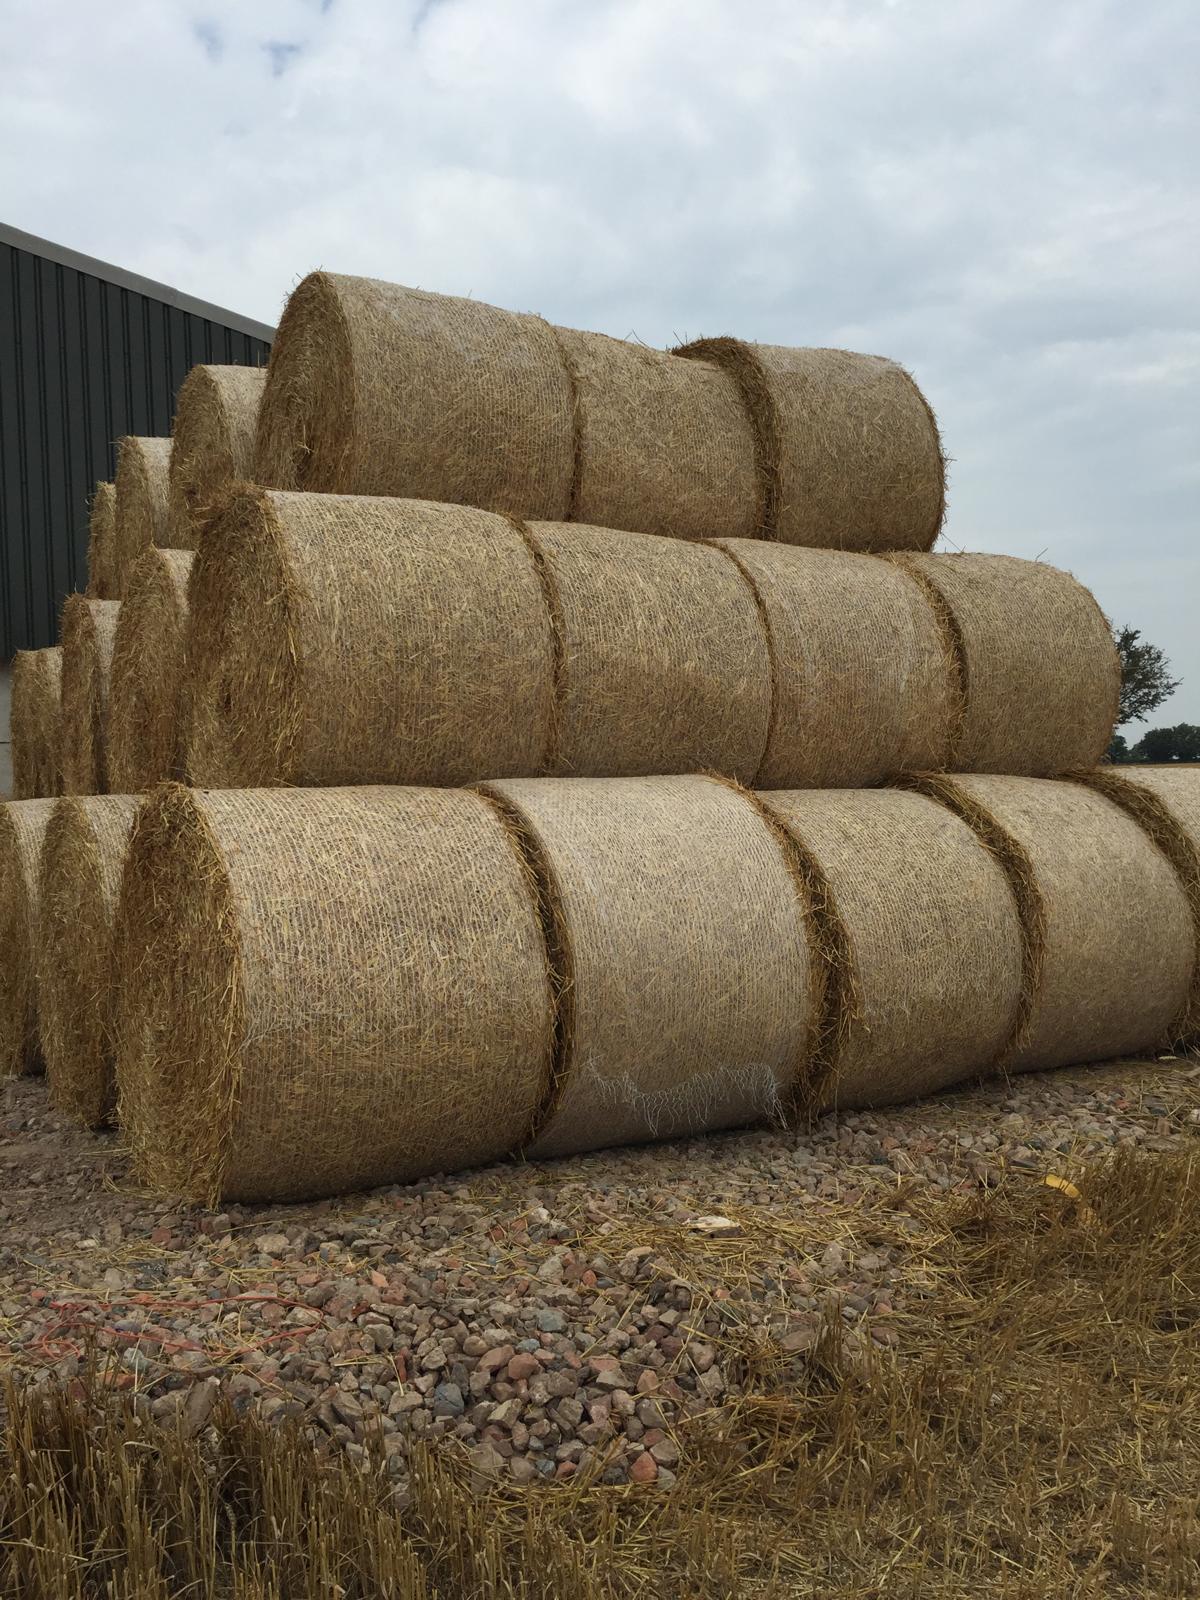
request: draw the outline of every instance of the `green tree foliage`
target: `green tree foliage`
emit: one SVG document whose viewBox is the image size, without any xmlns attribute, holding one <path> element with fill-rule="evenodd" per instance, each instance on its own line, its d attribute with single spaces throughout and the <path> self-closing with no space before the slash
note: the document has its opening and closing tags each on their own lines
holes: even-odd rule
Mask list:
<svg viewBox="0 0 1200 1600">
<path fill-rule="evenodd" d="M 1171 664 L 1160 648 L 1143 640 L 1139 630 L 1125 626 L 1114 630 L 1114 637 L 1120 658 L 1122 679 L 1118 725 L 1143 720 L 1169 698 L 1182 680 L 1171 679 Z"/>
<path fill-rule="evenodd" d="M 1174 761 L 1200 762 L 1200 725 L 1183 723 L 1170 727 L 1155 728 L 1148 731 L 1133 749 L 1132 758 L 1140 761 L 1158 763 Z"/>
<path fill-rule="evenodd" d="M 1108 763 L 1124 764 L 1132 762 L 1134 758 L 1126 739 L 1120 732 L 1114 733 L 1105 758 Z"/>
</svg>

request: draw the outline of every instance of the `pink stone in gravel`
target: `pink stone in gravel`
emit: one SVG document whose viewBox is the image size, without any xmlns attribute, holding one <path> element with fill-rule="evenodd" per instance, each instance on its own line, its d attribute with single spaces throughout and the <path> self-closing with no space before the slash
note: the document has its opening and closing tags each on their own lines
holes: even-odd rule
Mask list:
<svg viewBox="0 0 1200 1600">
<path fill-rule="evenodd" d="M 642 1484 L 654 1482 L 658 1475 L 658 1464 L 648 1451 L 644 1451 L 633 1460 L 628 1470 L 631 1481 Z"/>
<path fill-rule="evenodd" d="M 476 1364 L 478 1370 L 485 1371 L 494 1371 L 507 1364 L 512 1358 L 514 1354 L 514 1347 L 510 1344 L 492 1348 L 479 1357 Z"/>
<path fill-rule="evenodd" d="M 530 1352 L 518 1352 L 512 1356 L 507 1365 L 506 1370 L 508 1377 L 514 1381 L 530 1378 L 541 1371 L 541 1365 L 536 1356 Z"/>
</svg>

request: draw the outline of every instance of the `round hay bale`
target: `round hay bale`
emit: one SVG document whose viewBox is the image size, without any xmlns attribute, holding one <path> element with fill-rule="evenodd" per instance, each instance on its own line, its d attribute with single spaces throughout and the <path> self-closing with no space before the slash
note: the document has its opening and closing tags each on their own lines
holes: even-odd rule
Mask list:
<svg viewBox="0 0 1200 1600">
<path fill-rule="evenodd" d="M 945 767 L 961 705 L 952 651 L 939 618 L 918 586 L 895 567 L 872 556 L 742 540 L 720 540 L 716 542 L 739 567 L 759 600 L 770 641 L 774 692 L 770 736 L 757 779 L 759 788 L 867 786 L 909 771 Z"/>
<path fill-rule="evenodd" d="M 662 351 L 598 334 L 556 327 L 555 332 L 574 385 L 577 437 L 571 520 L 606 527 L 693 539 L 724 535 L 754 537 L 759 529 L 760 507 L 752 428 L 736 385 L 722 369 L 706 362 L 684 362 Z"/>
<path fill-rule="evenodd" d="M 482 776 L 541 770 L 553 717 L 554 641 L 540 576 L 523 534 L 505 518 L 467 508 L 394 500 L 269 492 L 240 485 L 212 520 L 191 574 L 188 654 L 189 776 L 213 788 L 381 782 L 452 784 Z"/>
<path fill-rule="evenodd" d="M 90 598 L 108 599 L 117 597 L 114 587 L 116 493 L 114 484 L 107 482 L 97 482 L 93 496 L 89 514 L 89 538 L 87 554 L 88 583 L 86 592 Z"/>
<path fill-rule="evenodd" d="M 933 604 L 940 606 L 958 645 L 965 713 L 949 766 L 955 771 L 1044 776 L 1096 763 L 1107 749 L 1115 725 L 1120 691 L 1120 663 L 1109 625 L 1091 593 L 1065 571 L 1005 555 L 967 554 L 899 555 L 890 558 L 925 585 Z"/>
<path fill-rule="evenodd" d="M 168 545 L 169 475 L 172 441 L 166 438 L 124 437 L 118 443 L 115 483 L 115 520 L 109 585 L 112 598 L 122 598 L 129 573 L 144 550 L 150 545 Z"/>
<path fill-rule="evenodd" d="M 138 560 L 129 578 L 114 637 L 107 736 L 108 779 L 111 789 L 123 794 L 143 793 L 158 782 L 181 775 L 185 633 L 188 613 L 187 586 L 194 555 L 192 551 L 151 549 Z"/>
<path fill-rule="evenodd" d="M 501 822 L 482 797 L 458 790 L 383 789 L 198 792 L 165 785 L 146 800 L 136 820 L 119 905 L 116 938 L 119 1113 L 143 1181 L 200 1200 L 282 1201 L 413 1179 L 499 1158 L 520 1142 L 545 1096 L 550 1068 L 553 1004 L 543 935 L 526 871 Z"/>
<path fill-rule="evenodd" d="M 567 516 L 574 466 L 573 408 L 570 381 L 552 328 L 540 318 L 379 281 L 319 272 L 307 276 L 290 296 L 273 345 L 258 424 L 255 478 L 270 487 L 430 499 L 550 519 Z"/>
<path fill-rule="evenodd" d="M 91 600 L 81 595 L 71 595 L 64 605 L 61 629 L 62 666 L 61 715 L 62 742 L 60 764 L 64 794 L 93 794 L 107 791 L 107 731 L 110 677 L 115 636 L 121 607 L 119 602 Z"/>
<path fill-rule="evenodd" d="M 0 1077 L 31 1073 L 42 1069 L 39 1039 L 37 998 L 38 904 L 38 865 L 44 833 L 57 802 L 51 798 L 0 803 Z"/>
<path fill-rule="evenodd" d="M 549 766 L 558 773 L 617 776 L 714 770 L 751 782 L 762 758 L 771 710 L 771 671 L 766 636 L 753 593 L 732 564 L 714 547 L 574 524 L 539 523 L 527 529 L 545 568 L 560 645 L 557 738 Z"/>
<path fill-rule="evenodd" d="M 10 728 L 14 798 L 19 800 L 53 796 L 61 792 L 60 770 L 62 650 L 58 646 L 45 649 L 17 652 L 13 658 L 11 683 Z"/>
<path fill-rule="evenodd" d="M 786 543 L 869 551 L 931 548 L 939 532 L 945 515 L 945 461 L 934 414 L 913 379 L 902 367 L 882 357 L 831 349 L 791 348 L 716 337 L 681 346 L 675 354 L 720 365 L 738 383 L 756 438 L 764 534 Z"/>
<path fill-rule="evenodd" d="M 139 801 L 134 796 L 65 797 L 57 804 L 46 828 L 39 869 L 39 1009 L 42 1046 L 51 1098 L 56 1107 L 90 1127 L 101 1127 L 111 1119 L 115 1101 L 114 1049 L 110 1022 L 113 985 L 112 924 L 130 830 Z"/>
<path fill-rule="evenodd" d="M 824 1084 L 817 1086 L 816 1110 L 862 1108 L 916 1098 L 989 1071 L 1010 1045 L 1020 1021 L 1024 965 L 1021 920 L 1006 873 L 965 822 L 925 795 L 894 790 L 826 790 L 764 792 L 759 797 L 819 867 L 845 932 L 853 998 Z"/>
<path fill-rule="evenodd" d="M 266 368 L 244 366 L 200 365 L 193 368 L 179 390 L 169 465 L 169 503 L 165 543 L 179 550 L 196 550 L 202 530 L 218 493 L 232 482 L 252 478 L 258 411 L 266 379 Z"/>
<path fill-rule="evenodd" d="M 727 785 L 700 777 L 510 780 L 483 785 L 521 841 L 538 880 L 561 985 L 554 1080 L 525 1152 L 537 1158 L 749 1124 L 778 1112 L 793 1096 L 808 1066 L 817 1015 L 803 893 L 779 840 L 749 799 Z"/>
<path fill-rule="evenodd" d="M 1194 963 L 1192 918 L 1186 895 L 1166 856 L 1136 822 L 1101 795 L 1077 783 L 1059 783 L 1008 776 L 963 776 L 930 780 L 926 788 L 986 837 L 978 819 L 1007 839 L 1007 854 L 1023 858 L 1041 909 L 1027 1020 L 1003 1066 L 1010 1071 L 1025 1071 L 1113 1058 L 1159 1047 L 1168 1037 L 1188 998 Z"/>
<path fill-rule="evenodd" d="M 1118 768 L 1104 766 L 1071 776 L 1097 790 L 1135 820 L 1167 856 L 1187 896 L 1192 915 L 1194 939 L 1193 981 L 1185 1010 L 1171 1029 L 1175 1042 L 1186 1044 L 1200 1039 L 1200 767 L 1167 768 L 1130 766 Z"/>
</svg>

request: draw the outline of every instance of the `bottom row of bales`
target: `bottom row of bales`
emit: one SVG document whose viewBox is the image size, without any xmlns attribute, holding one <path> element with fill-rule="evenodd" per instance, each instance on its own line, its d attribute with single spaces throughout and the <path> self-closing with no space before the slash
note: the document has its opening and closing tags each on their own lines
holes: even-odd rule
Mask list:
<svg viewBox="0 0 1200 1600">
<path fill-rule="evenodd" d="M 1066 781 L 981 776 L 917 779 L 903 789 L 750 792 L 704 777 L 495 781 L 469 790 L 382 788 L 200 792 L 168 784 L 144 799 L 116 796 L 12 803 L 0 810 L 0 1042 L 9 1071 L 34 1070 L 43 1055 L 55 1103 L 95 1127 L 119 1115 L 143 1180 L 194 1199 L 285 1200 L 410 1180 L 519 1153 L 540 1157 L 902 1100 L 983 1075 L 1110 1058 L 1189 1039 L 1200 1025 L 1200 771 L 1148 769 L 1126 777 L 1105 769 Z"/>
</svg>

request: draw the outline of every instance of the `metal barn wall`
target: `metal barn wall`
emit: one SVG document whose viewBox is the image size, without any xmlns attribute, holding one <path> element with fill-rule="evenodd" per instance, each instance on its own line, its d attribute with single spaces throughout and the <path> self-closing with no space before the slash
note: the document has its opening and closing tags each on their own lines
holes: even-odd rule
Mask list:
<svg viewBox="0 0 1200 1600">
<path fill-rule="evenodd" d="M 113 478 L 116 440 L 124 435 L 168 435 L 178 387 L 196 363 L 262 365 L 275 330 L 0 224 L 0 663 L 19 650 L 55 643 L 63 597 L 85 586 L 88 502 L 96 481 Z"/>
</svg>

